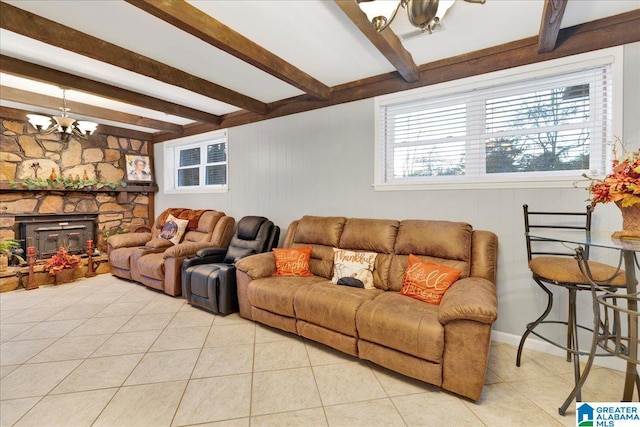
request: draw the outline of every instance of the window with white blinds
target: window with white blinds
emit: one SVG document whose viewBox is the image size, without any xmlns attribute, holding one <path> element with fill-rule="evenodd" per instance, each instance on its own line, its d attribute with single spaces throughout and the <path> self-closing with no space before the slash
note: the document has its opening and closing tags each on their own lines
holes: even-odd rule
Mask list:
<svg viewBox="0 0 640 427">
<path fill-rule="evenodd" d="M 165 191 L 172 192 L 191 192 L 203 190 L 214 191 L 228 191 L 227 176 L 227 131 L 218 131 L 216 132 L 176 141 L 166 144 L 164 152 L 165 158 Z"/>
<path fill-rule="evenodd" d="M 417 92 L 413 95 L 400 97 L 386 96 L 377 101 L 377 185 L 392 185 L 514 181 L 528 182 L 553 177 L 578 177 L 585 173 L 593 175 L 603 174 L 607 168 L 608 143 L 612 138 L 613 91 L 612 86 L 612 58 L 580 64 L 575 70 L 564 66 L 561 71 L 541 73 L 537 71 L 533 77 L 523 73 L 504 81 L 487 79 L 485 83 L 461 89 L 451 84 L 447 90 Z"/>
</svg>

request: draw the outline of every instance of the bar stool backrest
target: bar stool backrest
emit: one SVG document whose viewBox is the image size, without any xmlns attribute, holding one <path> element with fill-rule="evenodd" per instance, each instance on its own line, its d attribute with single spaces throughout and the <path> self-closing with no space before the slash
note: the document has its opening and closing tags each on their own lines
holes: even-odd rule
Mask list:
<svg viewBox="0 0 640 427">
<path fill-rule="evenodd" d="M 584 212 L 562 212 L 540 211 L 529 211 L 528 205 L 524 203 L 523 207 L 526 238 L 526 242 L 528 261 L 530 261 L 536 256 L 542 255 L 549 256 L 564 256 L 575 257 L 575 249 L 566 247 L 560 243 L 552 242 L 528 236 L 528 232 L 543 229 L 570 230 L 578 230 L 591 231 L 591 226 L 593 207 L 588 204 Z M 589 246 L 584 249 L 584 258 L 588 260 L 589 254 Z"/>
</svg>

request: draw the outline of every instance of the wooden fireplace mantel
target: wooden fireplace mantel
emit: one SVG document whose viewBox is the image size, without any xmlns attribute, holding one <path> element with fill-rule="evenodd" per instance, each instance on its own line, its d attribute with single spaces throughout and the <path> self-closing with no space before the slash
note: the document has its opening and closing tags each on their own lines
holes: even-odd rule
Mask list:
<svg viewBox="0 0 640 427">
<path fill-rule="evenodd" d="M 158 187 L 156 184 L 148 185 L 127 185 L 126 187 L 118 186 L 113 189 L 107 186 L 103 187 L 99 189 L 88 187 L 80 189 L 56 188 L 39 188 L 29 189 L 20 185 L 14 188 L 7 182 L 0 182 L 0 192 L 28 192 L 32 191 L 37 192 L 71 192 L 94 193 L 154 193 L 158 191 Z"/>
</svg>

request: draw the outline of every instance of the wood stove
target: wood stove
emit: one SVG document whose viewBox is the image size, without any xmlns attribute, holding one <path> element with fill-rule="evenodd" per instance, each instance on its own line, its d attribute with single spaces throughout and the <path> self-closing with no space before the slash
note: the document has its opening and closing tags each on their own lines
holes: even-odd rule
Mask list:
<svg viewBox="0 0 640 427">
<path fill-rule="evenodd" d="M 35 214 L 30 216 L 16 216 L 16 236 L 25 251 L 27 246 L 35 246 L 37 257 L 41 259 L 50 257 L 62 246 L 66 247 L 69 253 L 76 254 L 85 254 L 87 240 L 95 240 L 95 234 L 97 214 Z"/>
</svg>

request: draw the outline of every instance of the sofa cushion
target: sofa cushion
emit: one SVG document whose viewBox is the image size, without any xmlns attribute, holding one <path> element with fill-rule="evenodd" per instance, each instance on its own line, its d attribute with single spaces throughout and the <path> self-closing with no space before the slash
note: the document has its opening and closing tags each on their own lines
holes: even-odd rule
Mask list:
<svg viewBox="0 0 640 427">
<path fill-rule="evenodd" d="M 309 261 L 311 254 L 312 246 L 305 246 L 303 247 L 289 248 L 283 249 L 279 248 L 275 248 L 272 250 L 274 254 L 276 266 L 275 276 L 311 276 L 312 274 L 309 270 Z"/>
<path fill-rule="evenodd" d="M 398 234 L 395 244 L 395 254 L 404 255 L 414 254 L 449 260 L 458 260 L 467 263 L 471 262 L 472 227 L 468 224 L 460 222 L 421 220 L 405 220 L 400 223 Z M 468 267 L 464 276 L 468 276 Z"/>
<path fill-rule="evenodd" d="M 109 261 L 113 267 L 120 269 L 126 270 L 130 270 L 130 259 L 132 252 L 138 247 L 121 247 L 123 248 L 112 249 L 109 255 Z"/>
<path fill-rule="evenodd" d="M 435 305 L 439 305 L 443 295 L 458 278 L 460 276 L 461 270 L 456 269 L 430 262 L 423 261 L 418 257 L 414 255 L 410 255 L 405 272 L 403 285 L 400 294 L 414 298 Z"/>
<path fill-rule="evenodd" d="M 302 277 L 290 277 L 273 276 L 254 280 L 249 283 L 247 290 L 247 294 L 250 304 L 261 309 L 281 315 L 291 317 L 295 317 L 294 306 L 294 296 L 299 289 L 327 279 L 316 276 Z"/>
<path fill-rule="evenodd" d="M 147 248 L 159 249 L 160 248 L 168 248 L 174 245 L 173 244 L 172 242 L 166 239 L 161 237 L 157 237 L 152 239 L 147 242 L 143 245 Z"/>
<path fill-rule="evenodd" d="M 225 216 L 224 212 L 212 210 L 205 210 L 199 217 L 197 227 L 193 229 L 189 227 L 184 237 L 184 241 L 198 242 L 205 241 L 211 241 L 214 229 L 215 229 L 218 222 Z"/>
<path fill-rule="evenodd" d="M 394 250 L 394 246 L 400 222 L 395 220 L 369 219 L 351 218 L 346 221 L 340 241 L 339 248 L 365 251 L 371 251 L 379 253 L 392 253 Z"/>
<path fill-rule="evenodd" d="M 334 262 L 332 283 L 337 284 L 341 278 L 354 278 L 360 280 L 366 289 L 373 289 L 374 285 L 372 272 L 374 268 L 377 253 L 371 252 L 357 252 L 334 248 Z"/>
<path fill-rule="evenodd" d="M 138 264 L 138 270 L 142 276 L 156 279 L 163 280 L 165 276 L 164 271 L 165 266 L 164 263 L 164 253 L 151 253 L 143 255 L 137 262 Z"/>
<path fill-rule="evenodd" d="M 444 328 L 438 320 L 438 306 L 427 304 L 412 298 L 408 298 L 396 292 L 389 291 L 380 294 L 374 299 L 363 304 L 358 311 L 356 318 L 356 324 L 359 338 L 412 355 L 416 357 L 438 363 L 442 362 L 444 343 Z"/>
<path fill-rule="evenodd" d="M 319 245 L 334 247 L 339 247 L 340 237 L 344 228 L 345 218 L 341 217 L 327 217 L 303 216 L 298 222 L 293 241 L 293 243 Z"/>
<path fill-rule="evenodd" d="M 366 301 L 371 301 L 384 291 L 374 289 L 368 290 L 335 285 L 325 281 L 301 288 L 297 291 L 294 300 L 295 313 L 297 318 L 349 336 L 357 337 L 355 318 L 358 310 Z"/>
</svg>

